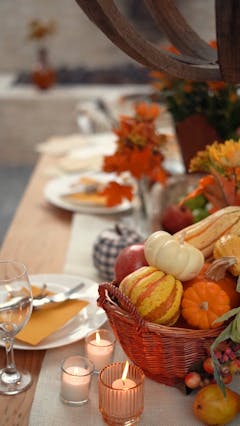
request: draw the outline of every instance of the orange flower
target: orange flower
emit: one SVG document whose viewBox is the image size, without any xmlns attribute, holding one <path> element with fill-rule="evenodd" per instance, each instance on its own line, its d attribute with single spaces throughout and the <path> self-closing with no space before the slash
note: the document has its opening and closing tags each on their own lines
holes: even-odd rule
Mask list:
<svg viewBox="0 0 240 426">
<path fill-rule="evenodd" d="M 210 89 L 214 91 L 218 91 L 222 90 L 226 88 L 226 83 L 222 81 L 208 81 L 207 84 L 209 88 Z"/>
<path fill-rule="evenodd" d="M 204 151 L 199 151 L 191 161 L 190 166 L 190 171 L 195 172 L 206 172 L 211 174 L 204 177 L 200 180 L 197 188 L 187 195 L 182 202 L 195 197 L 200 194 L 204 194 L 205 198 L 211 203 L 213 211 L 216 211 L 221 208 L 231 205 L 240 205 L 240 196 L 239 192 L 240 188 L 240 140 L 236 141 L 232 140 L 227 140 L 223 143 L 215 142 L 211 145 L 207 145 Z"/>
<path fill-rule="evenodd" d="M 135 179 L 139 180 L 144 177 L 148 177 L 151 182 L 160 182 L 164 184 L 168 175 L 162 164 L 164 159 L 161 148 L 167 141 L 166 135 L 158 134 L 155 127 L 155 122 L 160 110 L 159 106 L 155 103 L 149 104 L 141 102 L 135 105 L 135 116 L 131 117 L 127 116 L 121 116 L 118 128 L 114 128 L 114 132 L 118 137 L 116 144 L 116 151 L 111 155 L 104 156 L 102 169 L 106 172 L 114 172 L 118 174 L 128 171 Z M 129 199 L 129 189 L 122 186 L 111 184 L 105 191 L 105 195 L 108 195 L 108 206 L 113 205 L 122 201 L 123 196 Z"/>
<path fill-rule="evenodd" d="M 159 107 L 156 103 L 148 104 L 143 102 L 135 105 L 135 117 L 124 116 L 120 117 L 119 127 L 114 129 L 114 133 L 118 136 L 116 143 L 117 147 L 115 153 L 109 156 L 104 156 L 103 166 L 103 170 L 107 172 L 113 172 L 120 173 L 128 171 L 137 179 L 147 176 L 153 180 L 163 182 L 167 175 L 162 166 L 163 158 L 161 151 L 161 147 L 165 144 L 167 139 L 166 135 L 161 135 L 156 132 L 155 125 L 155 120 L 159 113 Z"/>
<path fill-rule="evenodd" d="M 235 138 L 239 136 L 238 128 L 240 127 L 240 99 L 239 84 L 232 84 L 221 81 L 189 81 L 170 76 L 167 72 L 160 72 L 156 70 L 150 72 L 151 81 L 155 94 L 161 102 L 165 99 L 165 104 L 168 111 L 171 115 L 175 123 L 179 123 L 191 116 L 195 114 L 200 114 L 204 116 L 209 123 L 216 131 L 216 133 L 222 141 L 230 137 Z M 179 53 L 175 48 L 167 47 L 166 50 L 175 54 Z M 216 41 L 212 40 L 209 44 L 214 50 L 217 46 Z"/>
<path fill-rule="evenodd" d="M 186 81 L 184 85 L 184 88 L 183 88 L 186 93 L 188 93 L 192 92 L 193 88 L 192 86 L 192 82 L 190 81 Z"/>
<path fill-rule="evenodd" d="M 211 40 L 209 43 L 209 44 L 212 48 L 217 49 L 217 44 L 216 40 Z"/>
<path fill-rule="evenodd" d="M 45 23 L 41 21 L 38 19 L 34 19 L 29 22 L 29 29 L 28 38 L 31 39 L 43 39 L 53 34 L 56 30 L 56 25 L 55 21 L 51 20 L 50 21 Z"/>
<path fill-rule="evenodd" d="M 160 112 L 160 108 L 159 108 L 158 104 L 154 103 L 150 104 L 142 102 L 143 103 L 138 103 L 135 107 L 135 109 L 137 116 L 138 119 L 149 120 L 151 121 L 157 118 Z"/>
<path fill-rule="evenodd" d="M 179 55 L 180 51 L 179 53 L 179 50 L 174 46 L 171 45 L 167 47 L 167 50 L 172 53 Z"/>
</svg>

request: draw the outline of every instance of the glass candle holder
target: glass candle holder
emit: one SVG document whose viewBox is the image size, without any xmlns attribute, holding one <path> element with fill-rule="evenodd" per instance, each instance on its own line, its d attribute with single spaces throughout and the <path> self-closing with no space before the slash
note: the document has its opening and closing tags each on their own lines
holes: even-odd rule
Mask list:
<svg viewBox="0 0 240 426">
<path fill-rule="evenodd" d="M 91 380 L 92 375 L 94 371 L 94 365 L 91 361 L 84 357 L 76 355 L 77 356 L 71 356 L 67 358 L 62 362 L 61 369 L 61 386 L 60 397 L 63 402 L 67 404 L 75 406 L 84 404 L 88 401 L 89 391 Z"/>
<path fill-rule="evenodd" d="M 93 362 L 95 367 L 95 371 L 98 372 L 112 361 L 113 354 L 115 343 L 115 338 L 113 334 L 109 330 L 103 329 L 99 329 L 88 334 L 85 339 L 85 352 L 87 357 Z"/>
<path fill-rule="evenodd" d="M 105 422 L 109 425 L 130 426 L 138 423 L 144 408 L 144 375 L 141 369 L 135 365 L 129 364 L 128 377 L 124 380 L 121 379 L 125 364 L 124 362 L 117 362 L 107 366 L 100 372 L 99 379 L 99 409 Z"/>
</svg>

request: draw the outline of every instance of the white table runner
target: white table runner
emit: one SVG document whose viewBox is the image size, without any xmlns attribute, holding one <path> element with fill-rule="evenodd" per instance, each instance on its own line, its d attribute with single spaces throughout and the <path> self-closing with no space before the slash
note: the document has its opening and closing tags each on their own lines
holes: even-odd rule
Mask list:
<svg viewBox="0 0 240 426">
<path fill-rule="evenodd" d="M 90 393 L 90 398 L 88 403 L 80 407 L 70 407 L 62 403 L 59 398 L 60 386 L 60 363 L 66 357 L 77 353 L 84 356 L 84 342 L 80 341 L 73 344 L 60 348 L 48 350 L 44 359 L 31 411 L 29 426 L 70 426 L 74 425 L 83 426 L 101 426 L 105 424 L 102 420 L 98 407 L 97 375 L 93 377 Z M 139 426 L 201 426 L 201 422 L 197 421 L 192 412 L 193 395 L 186 395 L 176 388 L 163 385 L 146 378 L 145 383 L 145 393 L 144 412 L 141 418 Z M 115 222 L 115 217 L 110 218 L 76 214 L 73 218 L 71 234 L 64 272 L 76 274 L 100 281 L 93 266 L 91 257 L 92 249 L 92 244 L 98 234 L 109 225 L 109 221 Z M 114 355 L 114 361 L 126 361 L 126 356 L 118 343 Z M 239 417 L 229 424 L 229 426 L 238 426 L 240 422 Z M 107 322 L 104 327 L 109 327 Z M 238 392 L 240 387 L 238 382 Z"/>
</svg>

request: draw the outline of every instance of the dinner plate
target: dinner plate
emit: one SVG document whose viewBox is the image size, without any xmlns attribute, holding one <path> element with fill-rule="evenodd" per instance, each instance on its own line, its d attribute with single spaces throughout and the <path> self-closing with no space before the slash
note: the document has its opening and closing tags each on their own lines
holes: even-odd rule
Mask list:
<svg viewBox="0 0 240 426">
<path fill-rule="evenodd" d="M 103 325 L 107 318 L 103 309 L 98 307 L 96 301 L 98 297 L 98 284 L 90 279 L 76 275 L 56 274 L 40 274 L 36 275 L 30 275 L 29 279 L 32 284 L 41 287 L 43 283 L 47 283 L 47 287 L 50 291 L 57 292 L 64 291 L 75 286 L 80 282 L 82 282 L 86 285 L 79 291 L 79 295 L 82 299 L 86 298 L 89 302 L 89 305 L 83 309 L 72 319 L 60 329 L 53 333 L 38 344 L 33 346 L 22 342 L 16 339 L 14 343 L 14 349 L 33 350 L 42 350 L 55 348 L 70 344 L 84 338 L 89 332 L 99 328 Z"/>
<path fill-rule="evenodd" d="M 100 206 L 92 204 L 85 205 L 85 204 L 79 202 L 77 203 L 70 202 L 62 198 L 62 195 L 67 193 L 71 190 L 71 186 L 78 181 L 81 177 L 86 176 L 91 177 L 105 183 L 113 180 L 121 182 L 121 181 L 117 175 L 112 173 L 92 172 L 87 173 L 81 173 L 70 175 L 66 175 L 50 180 L 47 184 L 44 189 L 44 195 L 48 202 L 56 206 L 70 211 L 77 212 L 87 213 L 104 214 L 113 214 L 123 212 L 128 210 L 132 208 L 133 204 L 125 198 L 121 204 L 112 207 Z"/>
</svg>

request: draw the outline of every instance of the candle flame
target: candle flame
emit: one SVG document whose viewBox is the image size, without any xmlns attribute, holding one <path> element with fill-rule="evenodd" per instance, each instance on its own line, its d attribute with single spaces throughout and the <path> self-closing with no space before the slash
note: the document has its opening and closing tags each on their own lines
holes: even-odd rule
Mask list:
<svg viewBox="0 0 240 426">
<path fill-rule="evenodd" d="M 96 341 L 97 345 L 99 345 L 101 340 L 99 332 L 96 332 Z"/>
<path fill-rule="evenodd" d="M 73 367 L 73 372 L 71 373 L 75 376 L 79 376 L 79 371 L 78 367 Z"/>
<path fill-rule="evenodd" d="M 128 359 L 125 364 L 121 379 L 122 379 L 123 383 L 124 384 L 127 377 L 129 366 L 129 364 Z"/>
</svg>

